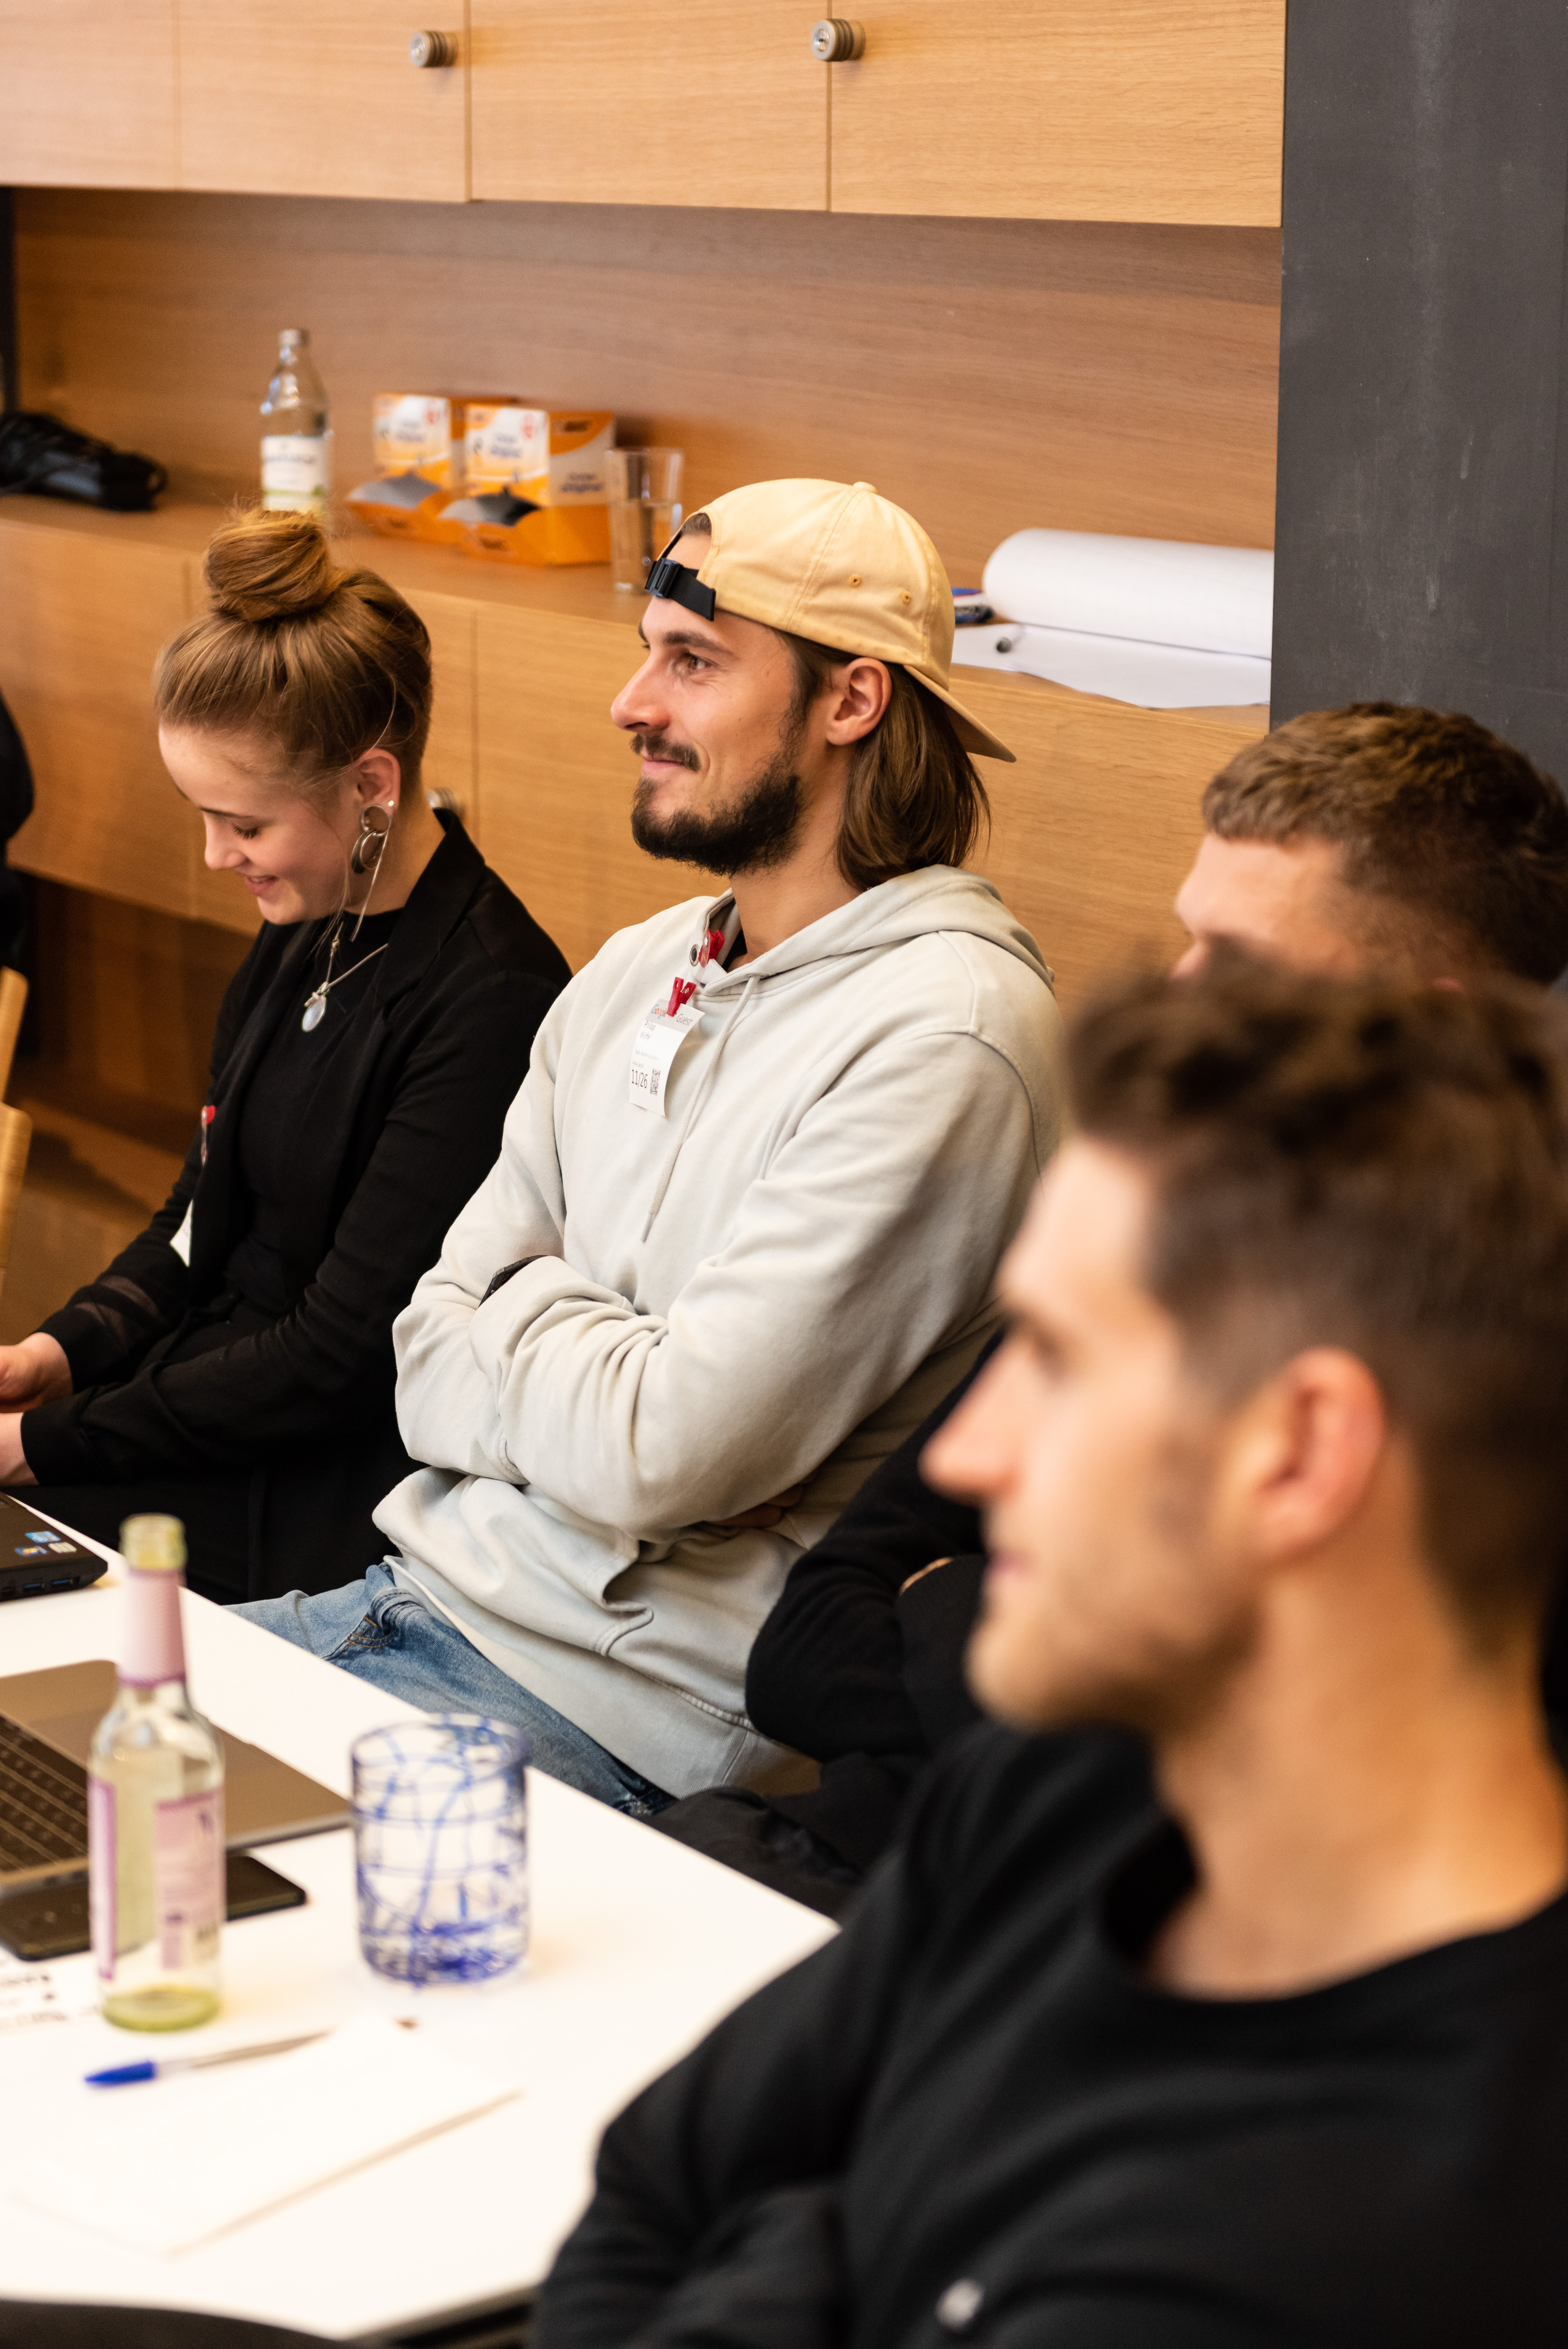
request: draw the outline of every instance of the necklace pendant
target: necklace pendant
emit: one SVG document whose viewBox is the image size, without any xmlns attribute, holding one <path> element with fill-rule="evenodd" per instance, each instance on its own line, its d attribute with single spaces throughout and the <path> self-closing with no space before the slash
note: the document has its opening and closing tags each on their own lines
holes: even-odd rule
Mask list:
<svg viewBox="0 0 1568 2349">
<path fill-rule="evenodd" d="M 313 1031 L 320 1022 L 324 1015 L 326 1007 L 324 993 L 308 998 L 302 1016 L 301 1024 L 302 1030 L 306 1032 Z"/>
</svg>

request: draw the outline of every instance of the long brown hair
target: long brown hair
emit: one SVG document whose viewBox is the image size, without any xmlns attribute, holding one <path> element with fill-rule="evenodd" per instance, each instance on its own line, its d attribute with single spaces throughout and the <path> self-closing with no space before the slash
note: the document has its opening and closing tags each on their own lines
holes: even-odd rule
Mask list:
<svg viewBox="0 0 1568 2349">
<path fill-rule="evenodd" d="M 899 874 L 931 865 L 962 865 L 989 821 L 989 803 L 983 785 L 943 705 L 902 667 L 892 664 L 890 702 L 876 728 L 853 747 L 836 860 L 846 883 L 863 891 Z M 833 668 L 855 657 L 780 631 L 795 667 L 795 721 L 829 682 Z"/>
<path fill-rule="evenodd" d="M 306 799 L 326 799 L 343 771 L 368 750 L 382 746 L 399 759 L 406 789 L 417 784 L 431 713 L 430 637 L 420 616 L 391 585 L 371 571 L 337 567 L 320 524 L 305 513 L 252 512 L 224 525 L 208 545 L 203 570 L 213 607 L 182 628 L 161 650 L 154 668 L 153 698 L 160 725 L 265 735 L 281 753 L 289 788 Z"/>
</svg>

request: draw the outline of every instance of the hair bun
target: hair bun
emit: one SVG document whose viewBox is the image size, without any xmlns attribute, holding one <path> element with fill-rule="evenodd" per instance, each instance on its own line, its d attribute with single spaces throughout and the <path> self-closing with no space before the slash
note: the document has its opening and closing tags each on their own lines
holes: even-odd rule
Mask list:
<svg viewBox="0 0 1568 2349">
<path fill-rule="evenodd" d="M 312 516 L 297 512 L 257 512 L 244 513 L 221 529 L 211 541 L 205 555 L 204 574 L 214 609 L 225 616 L 250 623 L 298 619 L 331 602 L 346 574 L 334 564 L 324 531 Z"/>
</svg>

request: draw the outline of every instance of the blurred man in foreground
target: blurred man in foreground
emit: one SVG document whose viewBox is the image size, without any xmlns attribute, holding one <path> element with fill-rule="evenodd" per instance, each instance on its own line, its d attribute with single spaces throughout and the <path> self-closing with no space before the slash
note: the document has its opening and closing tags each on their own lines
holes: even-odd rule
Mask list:
<svg viewBox="0 0 1568 2349">
<path fill-rule="evenodd" d="M 1245 747 L 1206 789 L 1204 839 L 1175 904 L 1189 942 L 1178 968 L 1190 976 L 1222 942 L 1300 970 L 1461 984 L 1500 971 L 1545 985 L 1568 964 L 1568 807 L 1557 784 L 1512 747 L 1466 716 L 1376 703 L 1305 714 Z M 875 1471 L 824 1537 L 798 1563 L 753 1648 L 747 1677 L 747 1712 L 763 1733 L 825 1764 L 816 1788 L 762 1795 L 727 1787 L 693 1795 L 659 1817 L 660 1829 L 829 1914 L 839 1914 L 890 1838 L 909 1785 L 932 1753 L 975 1717 L 961 1668 L 984 1566 L 975 1511 L 929 1491 L 917 1465 L 927 1442 L 965 1391 L 963 1383 Z M 1548 1693 L 1556 1710 L 1568 1710 L 1568 1624 L 1555 1647 Z"/>
<path fill-rule="evenodd" d="M 836 1942 L 752 2000 L 611 2127 L 592 2204 L 544 2292 L 539 2349 L 703 2342 L 708 2349 L 910 2349 L 949 2335 L 1014 2349 L 1208 2349 L 1376 2340 L 1383 2349 L 1559 2343 L 1568 2323 L 1559 2244 L 1568 2190 L 1568 1795 L 1548 1746 L 1538 1690 L 1540 1638 L 1568 1499 L 1568 1032 L 1560 1006 L 1504 981 L 1447 993 L 1293 977 L 1224 957 L 1185 987 L 1138 981 L 1079 1024 L 1073 1052 L 1079 1133 L 1049 1172 L 1002 1278 L 1012 1332 L 928 1454 L 933 1482 L 981 1503 L 992 1564 L 970 1663 L 976 1695 L 1010 1727 L 981 1728 L 933 1773 L 901 1847 Z"/>
</svg>

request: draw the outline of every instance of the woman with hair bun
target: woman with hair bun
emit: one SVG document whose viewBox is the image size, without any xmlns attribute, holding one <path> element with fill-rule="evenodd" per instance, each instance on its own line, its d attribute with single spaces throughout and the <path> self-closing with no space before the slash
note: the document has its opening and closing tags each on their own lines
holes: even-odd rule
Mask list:
<svg viewBox="0 0 1568 2349">
<path fill-rule="evenodd" d="M 564 958 L 450 816 L 431 811 L 420 783 L 431 699 L 429 636 L 415 611 L 375 573 L 337 568 L 318 524 L 296 513 L 247 515 L 217 533 L 205 559 L 212 606 L 164 647 L 153 677 L 161 750 L 176 787 L 202 812 L 208 867 L 233 872 L 260 908 L 264 926 L 223 999 L 199 1133 L 167 1204 L 111 1267 L 18 1345 L 0 1348 L 0 1483 L 30 1486 L 47 1513 L 110 1543 L 126 1514 L 161 1509 L 185 1520 L 194 1588 L 224 1601 L 337 1587 L 383 1555 L 370 1510 L 410 1468 L 395 1422 L 391 1324 L 493 1159 L 542 1016 L 569 974 Z"/>
</svg>

